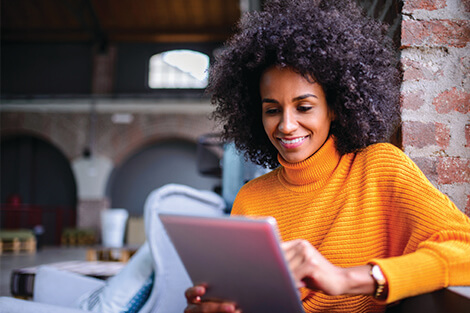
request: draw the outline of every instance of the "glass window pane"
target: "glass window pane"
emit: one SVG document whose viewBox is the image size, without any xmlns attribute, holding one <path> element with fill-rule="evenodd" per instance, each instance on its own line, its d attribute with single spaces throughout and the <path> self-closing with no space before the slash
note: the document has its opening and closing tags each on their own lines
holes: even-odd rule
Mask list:
<svg viewBox="0 0 470 313">
<path fill-rule="evenodd" d="M 181 88 L 190 89 L 201 89 L 206 87 L 208 83 L 208 79 L 209 57 L 202 53 L 190 50 L 174 50 L 154 55 L 150 58 L 149 79 L 149 87 L 155 89 Z"/>
</svg>

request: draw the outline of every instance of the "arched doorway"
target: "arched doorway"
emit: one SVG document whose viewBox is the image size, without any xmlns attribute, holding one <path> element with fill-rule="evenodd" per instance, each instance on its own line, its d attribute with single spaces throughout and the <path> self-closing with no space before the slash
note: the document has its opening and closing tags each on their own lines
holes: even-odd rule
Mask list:
<svg viewBox="0 0 470 313">
<path fill-rule="evenodd" d="M 44 244 L 59 244 L 62 228 L 75 225 L 76 205 L 77 201 L 75 180 L 68 160 L 61 151 L 49 143 L 39 138 L 28 135 L 18 135 L 1 138 L 0 144 L 1 161 L 0 176 L 1 181 L 0 190 L 0 200 L 2 205 L 1 228 L 33 228 L 40 225 L 45 229 L 42 238 Z"/>
<path fill-rule="evenodd" d="M 107 194 L 111 202 L 112 207 L 126 208 L 131 216 L 141 216 L 143 213 L 143 207 L 146 199 L 150 192 L 166 184 L 175 183 L 187 185 L 195 188 L 207 190 L 213 190 L 220 186 L 220 179 L 204 177 L 198 172 L 197 163 L 197 144 L 181 140 L 172 140 L 159 142 L 143 148 L 131 156 L 118 167 L 114 169 L 108 184 Z"/>
</svg>

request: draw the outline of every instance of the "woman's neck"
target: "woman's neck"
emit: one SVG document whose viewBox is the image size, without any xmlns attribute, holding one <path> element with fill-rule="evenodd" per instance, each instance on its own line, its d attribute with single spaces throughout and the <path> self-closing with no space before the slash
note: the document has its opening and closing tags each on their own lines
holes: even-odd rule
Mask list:
<svg viewBox="0 0 470 313">
<path fill-rule="evenodd" d="M 281 171 L 281 176 L 287 184 L 298 186 L 310 185 L 315 189 L 320 188 L 332 174 L 339 162 L 341 157 L 337 150 L 336 150 L 334 138 L 330 136 L 318 151 L 307 159 L 297 163 L 289 163 L 283 159 L 279 154 L 278 156 L 278 160 L 283 167 Z"/>
</svg>

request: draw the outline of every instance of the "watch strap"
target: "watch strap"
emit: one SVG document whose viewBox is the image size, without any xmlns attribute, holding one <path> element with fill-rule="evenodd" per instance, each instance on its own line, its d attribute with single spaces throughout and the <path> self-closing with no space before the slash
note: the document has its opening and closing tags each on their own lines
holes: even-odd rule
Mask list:
<svg viewBox="0 0 470 313">
<path fill-rule="evenodd" d="M 386 280 L 379 266 L 377 265 L 372 265 L 372 267 L 370 273 L 375 282 L 375 286 L 374 298 L 379 299 L 383 298 L 385 288 L 386 284 Z"/>
</svg>

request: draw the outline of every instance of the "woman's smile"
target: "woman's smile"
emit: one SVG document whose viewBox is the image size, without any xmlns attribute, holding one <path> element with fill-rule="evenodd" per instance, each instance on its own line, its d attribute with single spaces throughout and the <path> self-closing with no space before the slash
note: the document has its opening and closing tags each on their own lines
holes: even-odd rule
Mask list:
<svg viewBox="0 0 470 313">
<path fill-rule="evenodd" d="M 283 146 L 287 149 L 293 149 L 298 147 L 302 145 L 302 143 L 306 140 L 308 136 L 303 136 L 305 137 L 291 138 L 279 138 L 279 140 L 282 146 Z"/>
</svg>

